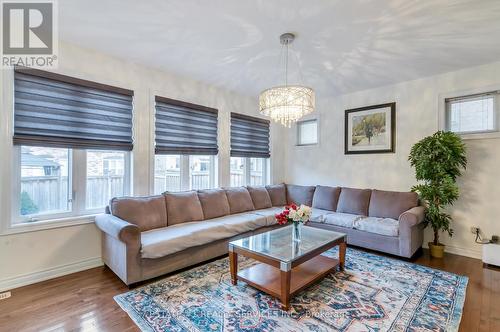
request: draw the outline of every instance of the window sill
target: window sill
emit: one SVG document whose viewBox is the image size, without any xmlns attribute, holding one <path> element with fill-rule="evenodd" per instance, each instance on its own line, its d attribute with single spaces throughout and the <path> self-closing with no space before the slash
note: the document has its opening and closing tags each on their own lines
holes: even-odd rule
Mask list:
<svg viewBox="0 0 500 332">
<path fill-rule="evenodd" d="M 459 136 L 464 140 L 486 139 L 496 139 L 500 138 L 500 132 L 487 132 L 483 133 L 476 133 L 460 134 L 459 132 Z"/>
<path fill-rule="evenodd" d="M 89 215 L 68 217 L 57 219 L 46 220 L 34 222 L 27 222 L 15 224 L 12 224 L 0 233 L 0 236 L 3 236 L 31 232 L 40 231 L 59 228 L 75 226 L 80 225 L 94 223 L 96 214 Z"/>
<path fill-rule="evenodd" d="M 294 146 L 299 147 L 308 147 L 317 146 L 318 144 L 317 142 L 315 143 L 301 144 L 297 144 Z"/>
</svg>

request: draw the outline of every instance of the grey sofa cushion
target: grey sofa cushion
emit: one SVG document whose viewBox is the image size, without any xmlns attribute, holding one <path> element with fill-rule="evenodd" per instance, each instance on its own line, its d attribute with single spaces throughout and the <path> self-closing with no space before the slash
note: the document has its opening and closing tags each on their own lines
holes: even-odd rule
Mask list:
<svg viewBox="0 0 500 332">
<path fill-rule="evenodd" d="M 282 207 L 286 205 L 287 203 L 286 189 L 285 184 L 277 184 L 275 185 L 267 185 L 266 188 L 269 194 L 273 206 L 278 206 Z"/>
<path fill-rule="evenodd" d="M 286 184 L 287 200 L 288 204 L 294 203 L 298 205 L 303 204 L 311 207 L 316 186 L 287 185 Z"/>
<path fill-rule="evenodd" d="M 282 207 L 272 207 L 264 209 L 256 210 L 247 213 L 250 213 L 262 216 L 266 218 L 268 226 L 273 225 L 277 223 L 275 216 L 275 215 L 280 213 L 284 210 L 283 209 Z"/>
<path fill-rule="evenodd" d="M 167 226 L 167 211 L 165 197 L 161 195 L 157 196 L 143 197 L 129 197 L 113 198 L 110 202 L 110 210 L 113 215 L 121 219 L 138 226 L 140 231 L 144 231 Z"/>
<path fill-rule="evenodd" d="M 165 195 L 167 204 L 168 226 L 170 226 L 186 222 L 197 221 L 203 220 L 204 218 L 202 207 L 196 191 L 187 191 L 185 192 L 167 192 L 163 195 Z"/>
<path fill-rule="evenodd" d="M 210 219 L 219 217 L 224 216 L 230 214 L 230 208 L 228 200 L 225 191 L 221 189 L 210 189 L 208 190 L 199 190 L 198 195 L 203 211 L 204 219 Z"/>
<path fill-rule="evenodd" d="M 370 189 L 358 189 L 342 187 L 336 212 L 355 214 L 366 216 L 368 215 L 368 211 L 370 199 L 371 191 Z"/>
<path fill-rule="evenodd" d="M 342 227 L 353 228 L 357 220 L 361 219 L 363 217 L 362 216 L 355 214 L 342 213 L 338 212 L 332 212 L 334 213 L 330 213 L 325 216 L 323 221 L 324 223 Z"/>
<path fill-rule="evenodd" d="M 255 209 L 264 209 L 272 207 L 272 202 L 268 192 L 265 186 L 247 186 L 247 189 L 252 199 L 253 204 Z"/>
<path fill-rule="evenodd" d="M 399 221 L 395 219 L 389 218 L 384 218 L 369 217 L 365 218 L 361 218 L 355 221 L 353 227 L 359 230 L 377 234 L 396 237 L 399 235 Z"/>
<path fill-rule="evenodd" d="M 332 211 L 336 211 L 341 189 L 338 187 L 333 187 L 317 185 L 315 190 L 312 202 L 312 207 L 315 208 Z"/>
<path fill-rule="evenodd" d="M 239 213 L 254 210 L 252 199 L 248 190 L 244 187 L 234 187 L 232 188 L 224 188 L 229 204 L 231 214 Z"/>
<path fill-rule="evenodd" d="M 312 211 L 310 219 L 311 222 L 316 222 L 320 223 L 324 222 L 325 217 L 329 214 L 334 212 L 327 210 L 315 208 L 312 208 Z"/>
<path fill-rule="evenodd" d="M 418 195 L 413 192 L 400 192 L 390 191 L 372 190 L 369 209 L 369 216 L 384 218 L 398 219 L 402 213 L 409 210 L 414 207 L 418 206 Z"/>
<path fill-rule="evenodd" d="M 240 214 L 230 215 L 205 221 L 197 222 L 188 222 L 164 228 L 152 230 L 141 234 L 141 252 L 142 258 L 147 258 L 151 259 L 163 257 L 183 250 L 189 248 L 228 238 L 266 226 L 266 218 L 262 216 L 250 213 L 242 213 Z"/>
</svg>

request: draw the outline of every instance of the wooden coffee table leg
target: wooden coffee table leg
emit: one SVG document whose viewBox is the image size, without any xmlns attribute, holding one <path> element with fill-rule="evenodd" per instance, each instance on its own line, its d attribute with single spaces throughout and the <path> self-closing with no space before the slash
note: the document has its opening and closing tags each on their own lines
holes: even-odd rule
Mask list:
<svg viewBox="0 0 500 332">
<path fill-rule="evenodd" d="M 342 272 L 345 268 L 346 248 L 346 244 L 345 242 L 341 242 L 343 243 L 339 244 L 339 268 Z"/>
<path fill-rule="evenodd" d="M 283 310 L 288 311 L 290 308 L 290 291 L 291 275 L 291 271 L 281 271 L 281 298 L 282 306 Z"/>
<path fill-rule="evenodd" d="M 237 253 L 233 252 L 234 251 L 229 251 L 230 271 L 231 277 L 231 281 L 233 285 L 237 285 L 237 278 L 238 262 L 238 258 Z"/>
</svg>

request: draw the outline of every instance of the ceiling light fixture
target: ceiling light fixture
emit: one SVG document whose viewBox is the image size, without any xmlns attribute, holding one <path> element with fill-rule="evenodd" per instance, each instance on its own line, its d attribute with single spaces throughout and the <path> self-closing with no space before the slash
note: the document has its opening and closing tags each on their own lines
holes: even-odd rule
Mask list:
<svg viewBox="0 0 500 332">
<path fill-rule="evenodd" d="M 288 85 L 288 65 L 289 45 L 295 40 L 295 35 L 291 33 L 285 33 L 280 36 L 280 43 L 286 48 L 285 61 L 285 85 L 281 86 L 276 86 L 262 91 L 259 97 L 259 110 L 261 114 L 268 116 L 273 120 L 287 127 L 291 127 L 291 124 L 297 121 L 305 115 L 314 111 L 315 105 L 315 95 L 313 89 L 302 85 Z"/>
</svg>

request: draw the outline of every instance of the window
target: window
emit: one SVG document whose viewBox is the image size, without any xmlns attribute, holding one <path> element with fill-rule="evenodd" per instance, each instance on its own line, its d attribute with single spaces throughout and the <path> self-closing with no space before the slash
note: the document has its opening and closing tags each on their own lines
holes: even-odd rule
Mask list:
<svg viewBox="0 0 500 332">
<path fill-rule="evenodd" d="M 270 130 L 269 121 L 236 113 L 231 113 L 231 148 L 230 171 L 230 186 L 263 185 L 269 183 L 269 178 L 268 174 L 270 153 L 269 144 Z"/>
<path fill-rule="evenodd" d="M 181 155 L 156 155 L 155 158 L 154 186 L 154 190 L 155 194 L 160 194 L 166 191 L 181 191 L 181 172 L 180 163 Z"/>
<path fill-rule="evenodd" d="M 309 120 L 297 122 L 297 145 L 313 145 L 318 143 L 318 130 L 317 119 L 312 119 L 314 120 Z"/>
<path fill-rule="evenodd" d="M 128 153 L 120 151 L 94 151 L 88 150 L 86 158 L 87 163 L 86 172 L 87 170 L 86 185 L 86 209 L 90 210 L 104 208 L 108 203 L 111 198 L 124 196 L 128 194 L 127 188 L 129 188 L 128 180 L 130 179 L 128 161 L 129 163 Z"/>
<path fill-rule="evenodd" d="M 102 212 L 111 198 L 128 195 L 130 186 L 130 153 L 121 151 L 104 151 L 60 148 L 21 146 L 19 148 L 20 161 L 18 209 L 18 215 L 17 222 L 30 222 L 96 213 Z"/>
<path fill-rule="evenodd" d="M 218 152 L 217 134 L 218 110 L 203 106 L 170 99 L 157 96 L 155 110 L 155 170 L 154 193 L 159 194 L 166 191 L 195 190 L 212 188 L 216 187 L 216 168 L 215 157 Z"/>
<path fill-rule="evenodd" d="M 14 150 L 15 172 L 14 190 L 19 196 L 13 200 L 14 223 L 21 223 L 101 213 L 112 197 L 128 195 L 130 186 L 130 151 L 133 147 L 132 138 L 132 91 L 33 69 L 16 69 L 14 73 Z"/>
<path fill-rule="evenodd" d="M 58 148 L 46 148 L 22 146 L 21 149 L 20 171 L 21 169 L 20 180 L 19 213 L 21 217 L 47 214 L 64 213 L 71 210 L 70 188 L 72 188 L 71 183 L 70 171 L 71 167 L 71 150 Z"/>
<path fill-rule="evenodd" d="M 253 158 L 235 157 L 231 157 L 230 164 L 230 185 L 233 187 L 238 186 L 255 185 L 253 186 L 261 185 L 265 185 L 269 183 L 268 170 L 269 158 Z"/>
<path fill-rule="evenodd" d="M 190 184 L 189 188 L 195 190 L 207 189 L 215 187 L 214 182 L 215 177 L 214 173 L 215 169 L 214 164 L 214 156 L 205 156 L 193 155 L 189 157 L 189 162 Z"/>
<path fill-rule="evenodd" d="M 448 130 L 461 134 L 488 133 L 498 131 L 499 126 L 498 124 L 499 118 L 498 114 L 500 107 L 500 92 L 493 92 L 446 99 L 446 126 Z"/>
<path fill-rule="evenodd" d="M 160 194 L 166 191 L 172 191 L 195 190 L 207 189 L 216 187 L 216 179 L 215 172 L 216 168 L 214 156 L 186 155 L 155 155 L 155 169 L 154 194 Z"/>
</svg>

